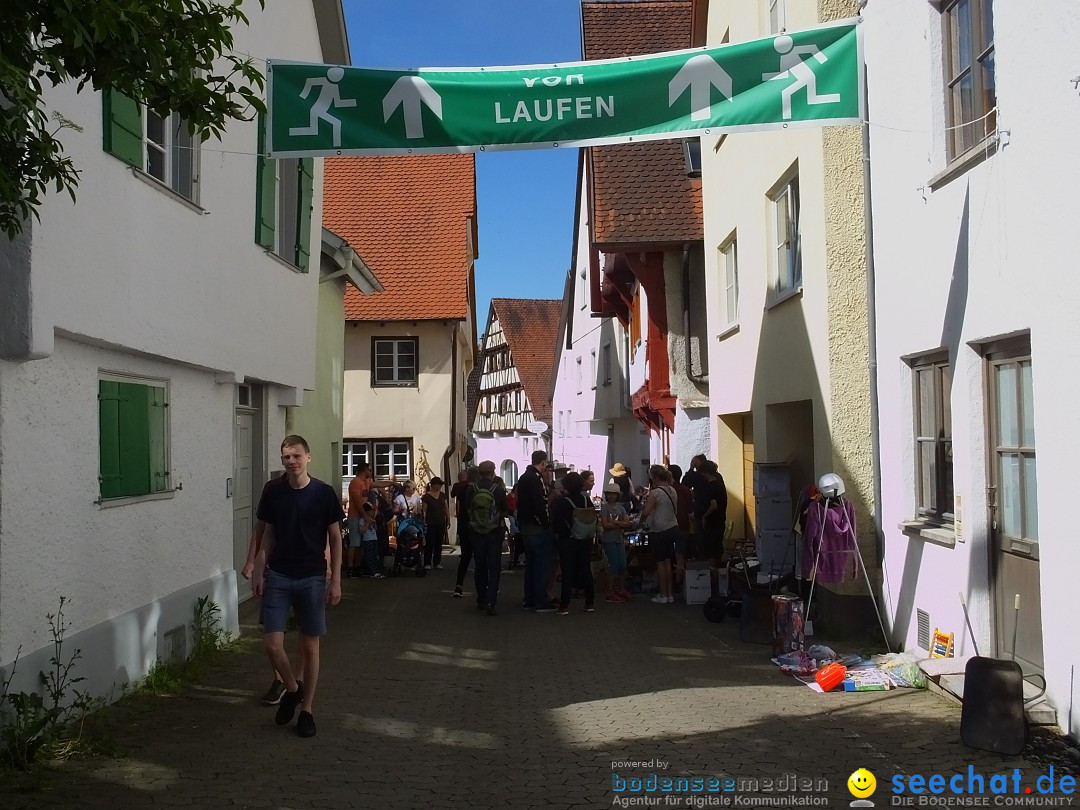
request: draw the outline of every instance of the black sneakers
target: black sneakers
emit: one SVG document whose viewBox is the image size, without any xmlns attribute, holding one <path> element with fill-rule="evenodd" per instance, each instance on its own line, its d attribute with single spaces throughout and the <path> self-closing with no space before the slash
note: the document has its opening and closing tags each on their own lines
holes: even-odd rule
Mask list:
<svg viewBox="0 0 1080 810">
<path fill-rule="evenodd" d="M 276 725 L 283 726 L 291 722 L 298 706 L 302 703 L 303 697 L 303 687 L 302 682 L 297 681 L 298 687 L 295 692 L 286 691 L 281 698 L 280 704 L 275 717 Z"/>
<path fill-rule="evenodd" d="M 284 684 L 279 680 L 275 679 L 272 684 L 262 698 L 262 702 L 267 705 L 275 705 L 281 702 L 282 697 L 286 690 Z"/>
<path fill-rule="evenodd" d="M 298 718 L 296 726 L 296 731 L 297 735 L 303 738 L 307 738 L 314 737 L 317 732 L 316 726 L 312 714 L 306 711 L 301 711 Z"/>
</svg>

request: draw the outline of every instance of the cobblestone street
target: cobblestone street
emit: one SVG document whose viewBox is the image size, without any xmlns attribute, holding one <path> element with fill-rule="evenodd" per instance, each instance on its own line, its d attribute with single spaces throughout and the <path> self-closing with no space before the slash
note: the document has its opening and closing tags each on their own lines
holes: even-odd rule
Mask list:
<svg viewBox="0 0 1080 810">
<path fill-rule="evenodd" d="M 493 618 L 475 610 L 473 598 L 453 600 L 453 556 L 446 568 L 423 579 L 345 580 L 343 603 L 331 612 L 315 712 L 319 736 L 307 741 L 273 723 L 274 710 L 257 703 L 271 678 L 259 645 L 228 656 L 204 676 L 203 684 L 174 697 L 136 697 L 114 707 L 114 734 L 128 755 L 119 759 L 83 759 L 45 768 L 40 790 L 4 797 L 3 808 L 141 808 L 150 806 L 283 808 L 599 808 L 613 805 L 613 772 L 621 778 L 660 775 L 815 780 L 819 792 L 780 790 L 726 794 L 738 806 L 737 794 L 758 799 L 756 806 L 789 807 L 791 794 L 813 796 L 818 806 L 848 807 L 847 776 L 859 766 L 873 770 L 879 781 L 876 806 L 889 806 L 888 780 L 893 773 L 966 771 L 969 763 L 987 775 L 1024 764 L 967 749 L 958 740 L 959 711 L 926 691 L 819 695 L 782 674 L 768 661 L 767 648 L 739 643 L 737 623 L 709 624 L 697 606 L 599 603 L 595 614 L 585 614 L 579 601 L 570 616 L 535 615 L 519 608 L 521 573 L 504 573 L 500 614 Z M 654 794 L 654 806 L 712 806 Z M 244 607 L 245 634 L 257 634 L 251 603 Z"/>
</svg>

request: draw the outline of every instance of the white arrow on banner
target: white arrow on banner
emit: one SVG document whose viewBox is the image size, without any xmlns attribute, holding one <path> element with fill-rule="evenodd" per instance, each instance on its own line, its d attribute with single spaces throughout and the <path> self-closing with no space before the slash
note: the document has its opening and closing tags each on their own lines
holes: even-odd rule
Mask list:
<svg viewBox="0 0 1080 810">
<path fill-rule="evenodd" d="M 715 87 L 728 101 L 732 101 L 732 80 L 729 74 L 708 54 L 698 54 L 687 60 L 669 84 L 669 107 L 673 105 L 686 90 L 690 87 L 691 121 L 708 120 L 711 116 L 711 88 Z"/>
<path fill-rule="evenodd" d="M 442 100 L 438 93 L 423 79 L 413 74 L 399 77 L 382 101 L 384 122 L 388 122 L 397 107 L 402 107 L 405 124 L 405 136 L 410 139 L 423 137 L 422 104 L 427 106 L 442 121 Z"/>
</svg>

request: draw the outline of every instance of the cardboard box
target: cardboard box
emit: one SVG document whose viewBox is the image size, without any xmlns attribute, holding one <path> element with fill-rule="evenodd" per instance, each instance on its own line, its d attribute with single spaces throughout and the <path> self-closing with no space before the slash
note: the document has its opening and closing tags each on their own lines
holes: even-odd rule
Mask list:
<svg viewBox="0 0 1080 810">
<path fill-rule="evenodd" d="M 684 580 L 684 596 L 686 604 L 704 604 L 712 595 L 712 577 L 709 568 L 701 568 L 699 569 L 686 569 Z"/>
<path fill-rule="evenodd" d="M 654 570 L 652 571 L 643 571 L 641 579 L 641 593 L 658 593 L 658 573 Z"/>
</svg>

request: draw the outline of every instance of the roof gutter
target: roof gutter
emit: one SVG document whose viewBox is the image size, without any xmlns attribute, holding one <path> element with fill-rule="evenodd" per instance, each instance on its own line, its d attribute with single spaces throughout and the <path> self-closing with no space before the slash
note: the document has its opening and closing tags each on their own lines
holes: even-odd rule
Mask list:
<svg viewBox="0 0 1080 810">
<path fill-rule="evenodd" d="M 322 56 L 325 63 L 335 65 L 351 65 L 351 58 L 344 12 L 341 0 L 311 0 L 315 15 Z"/>
<path fill-rule="evenodd" d="M 356 251 L 341 237 L 324 227 L 322 238 L 322 254 L 337 266 L 339 270 L 320 276 L 320 283 L 343 277 L 364 295 L 385 291 L 381 283 Z"/>
</svg>

